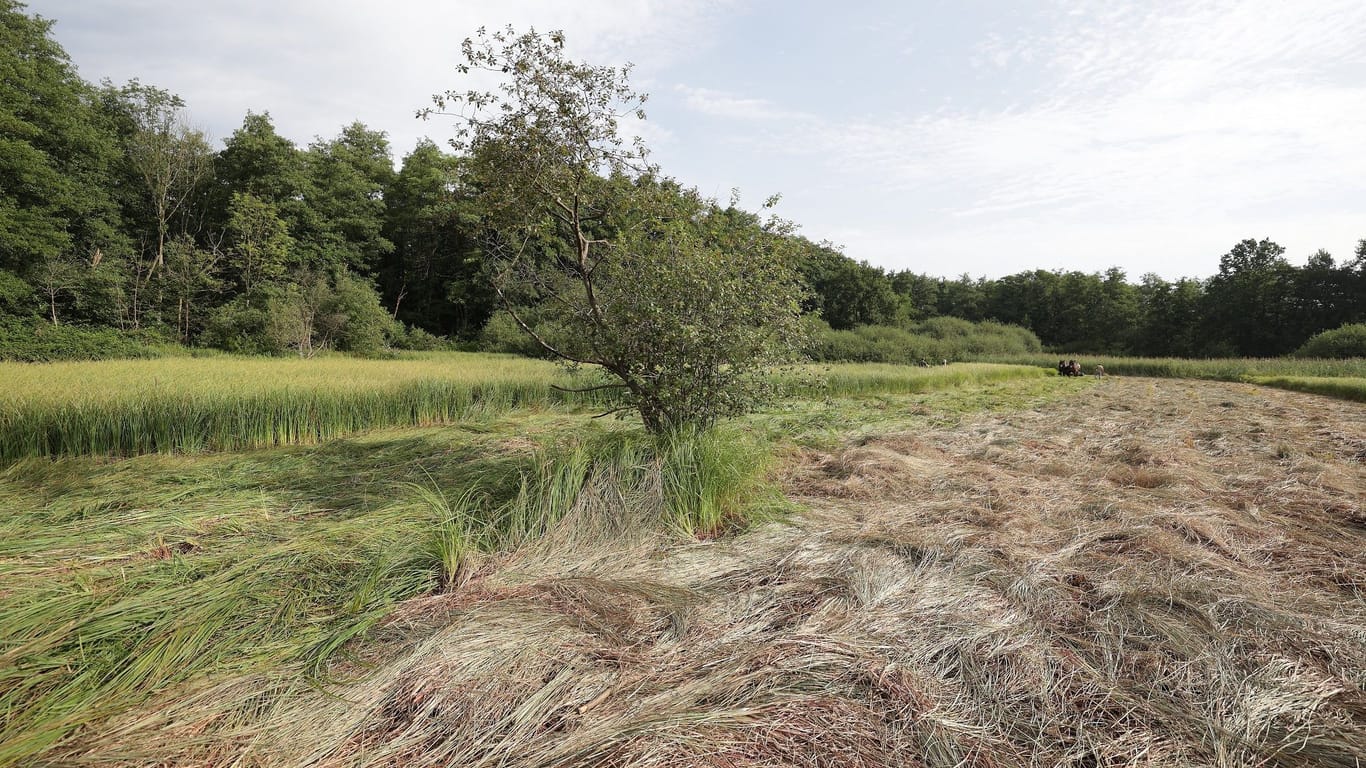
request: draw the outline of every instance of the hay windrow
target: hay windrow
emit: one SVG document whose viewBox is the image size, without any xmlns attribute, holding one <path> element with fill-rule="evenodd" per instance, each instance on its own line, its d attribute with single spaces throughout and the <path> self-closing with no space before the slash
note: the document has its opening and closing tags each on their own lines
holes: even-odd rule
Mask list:
<svg viewBox="0 0 1366 768">
<path fill-rule="evenodd" d="M 1353 449 L 1366 437 L 1366 411 L 1351 403 L 1236 385 L 1115 379 L 1034 411 L 981 416 L 951 428 L 869 437 L 833 450 L 799 452 L 784 481 L 810 511 L 736 538 L 677 545 L 653 536 L 546 543 L 490 560 L 462 587 L 403 605 L 356 653 L 369 660 L 322 690 L 249 678 L 214 682 L 121 720 L 52 757 L 53 765 L 426 766 L 1361 766 L 1366 749 L 1366 529 L 1361 522 L 1366 469 Z"/>
</svg>

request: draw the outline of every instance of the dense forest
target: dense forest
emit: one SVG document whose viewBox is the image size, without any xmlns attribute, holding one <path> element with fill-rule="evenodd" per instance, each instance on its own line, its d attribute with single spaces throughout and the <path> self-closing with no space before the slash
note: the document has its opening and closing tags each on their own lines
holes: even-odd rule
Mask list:
<svg viewBox="0 0 1366 768">
<path fill-rule="evenodd" d="M 84 81 L 51 34 L 51 21 L 27 14 L 15 0 L 0 0 L 0 356 L 23 359 L 114 354 L 151 342 L 184 344 L 247 353 L 312 353 L 323 348 L 372 354 L 386 348 L 428 348 L 447 343 L 515 350 L 515 329 L 499 315 L 481 249 L 487 214 L 481 190 L 470 181 L 465 159 L 425 141 L 396 163 L 384 132 L 356 122 L 300 148 L 277 132 L 267 111 L 246 113 L 241 125 L 216 148 L 194 127 L 183 99 L 151 84 Z M 823 337 L 873 325 L 933 332 L 937 317 L 1019 326 L 1059 352 L 1187 356 L 1272 356 L 1292 352 L 1317 332 L 1366 321 L 1366 239 L 1342 265 L 1322 250 L 1295 267 L 1280 246 L 1267 239 L 1234 243 L 1213 277 L 1170 282 L 1149 274 L 1133 284 L 1119 268 L 1093 274 L 1039 270 L 989 280 L 886 271 L 849 258 L 836 247 L 788 234 L 810 291 L 807 306 Z M 758 228 L 759 218 L 731 208 L 738 220 Z"/>
</svg>

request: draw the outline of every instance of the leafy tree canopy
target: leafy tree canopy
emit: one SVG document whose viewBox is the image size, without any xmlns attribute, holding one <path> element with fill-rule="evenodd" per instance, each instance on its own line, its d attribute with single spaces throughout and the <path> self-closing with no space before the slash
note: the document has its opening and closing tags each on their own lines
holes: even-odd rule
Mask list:
<svg viewBox="0 0 1366 768">
<path fill-rule="evenodd" d="M 623 139 L 620 118 L 643 118 L 644 96 L 630 89 L 627 70 L 571 62 L 564 57 L 562 34 L 518 34 L 510 30 L 480 34 L 464 43 L 462 73 L 484 72 L 504 76 L 496 91 L 451 91 L 436 98 L 437 110 L 454 112 L 464 119 L 454 144 L 469 153 L 471 176 L 485 203 L 495 288 L 513 319 L 545 349 L 570 364 L 593 364 L 615 380 L 601 387 L 621 390 L 626 406 L 638 410 L 648 430 L 661 435 L 685 427 L 700 427 L 750 408 L 766 393 L 769 366 L 793 358 L 798 347 L 801 297 L 787 225 L 706 200 L 659 173 L 641 141 Z M 543 324 L 533 328 L 522 309 L 530 304 L 542 309 Z"/>
</svg>

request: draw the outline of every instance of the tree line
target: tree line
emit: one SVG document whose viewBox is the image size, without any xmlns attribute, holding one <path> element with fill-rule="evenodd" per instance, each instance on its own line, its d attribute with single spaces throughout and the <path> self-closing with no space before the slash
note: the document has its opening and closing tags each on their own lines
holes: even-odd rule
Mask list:
<svg viewBox="0 0 1366 768">
<path fill-rule="evenodd" d="M 1319 332 L 1366 321 L 1366 239 L 1359 243 L 1352 258 L 1339 265 L 1328 251 L 1318 250 L 1303 267 L 1289 263 L 1283 247 L 1268 239 L 1245 239 L 1221 256 L 1218 273 L 1206 279 L 1184 278 L 1172 282 L 1148 273 L 1135 285 L 1119 267 L 1100 272 L 1031 270 L 992 280 L 965 275 L 952 279 L 905 271 L 887 271 L 849 259 L 829 247 L 804 268 L 823 317 L 836 330 L 867 325 L 904 326 L 943 316 L 1016 325 L 1033 331 L 1045 346 L 1066 353 L 1188 357 L 1269 357 L 1290 353 Z"/>
<path fill-rule="evenodd" d="M 508 346 L 509 320 L 494 290 L 499 255 L 489 251 L 489 236 L 508 204 L 473 154 L 455 154 L 424 140 L 396 165 L 385 133 L 357 122 L 301 148 L 278 133 L 268 112 L 250 112 L 218 148 L 192 122 L 183 99 L 153 85 L 84 82 L 50 33 L 51 21 L 28 15 L 15 0 L 0 0 L 0 330 L 14 336 L 66 329 L 99 329 L 249 353 L 310 353 L 323 348 L 373 353 L 387 346 L 428 347 L 445 340 Z M 1011 324 L 1032 330 L 1045 345 L 1067 352 L 1188 356 L 1284 355 L 1319 331 L 1366 320 L 1366 240 L 1343 265 L 1321 250 L 1301 268 L 1287 262 L 1284 249 L 1269 240 L 1239 242 L 1223 257 L 1215 277 L 1169 282 L 1149 274 L 1133 285 L 1119 268 L 1096 274 L 1035 270 L 992 280 L 886 271 L 846 257 L 839 249 L 766 224 L 759 216 L 697 199 L 694 191 L 662 182 L 648 190 L 656 206 L 706 219 L 708 247 L 778 241 L 807 287 L 801 309 L 839 331 L 864 326 L 912 327 L 936 316 Z M 591 237 L 605 222 L 585 221 L 577 230 Z M 535 297 L 521 296 L 529 317 L 536 316 Z M 601 195 L 625 182 L 603 177 Z"/>
</svg>

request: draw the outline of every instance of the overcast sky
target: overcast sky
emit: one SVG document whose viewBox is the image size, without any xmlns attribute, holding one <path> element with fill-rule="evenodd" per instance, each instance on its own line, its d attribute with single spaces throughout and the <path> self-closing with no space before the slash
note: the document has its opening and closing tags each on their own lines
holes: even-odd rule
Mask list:
<svg viewBox="0 0 1366 768">
<path fill-rule="evenodd" d="M 842 245 L 848 255 L 883 267 L 935 274 L 997 277 L 1028 269 L 1124 270 L 1134 282 L 1146 271 L 1172 278 L 1214 274 L 1220 256 L 1240 239 L 1271 237 L 1299 264 L 1320 247 L 1345 262 L 1366 232 L 1366 3 L 1361 0 L 1157 0 L 1143 3 L 961 0 L 500 0 L 28 0 L 29 11 L 57 21 L 54 34 L 88 81 L 138 79 L 182 95 L 192 117 L 221 144 L 249 110 L 270 112 L 279 131 L 303 146 L 356 120 L 388 133 L 398 160 L 424 135 L 441 143 L 452 135 L 451 123 L 413 118 L 434 93 L 462 85 L 455 71 L 460 42 L 480 26 L 565 30 L 571 55 L 598 64 L 634 63 L 633 84 L 651 95 L 644 135 L 665 172 L 724 201 L 735 187 L 751 209 L 772 193 L 782 193 L 781 213 L 799 223 L 805 236 Z"/>
</svg>

